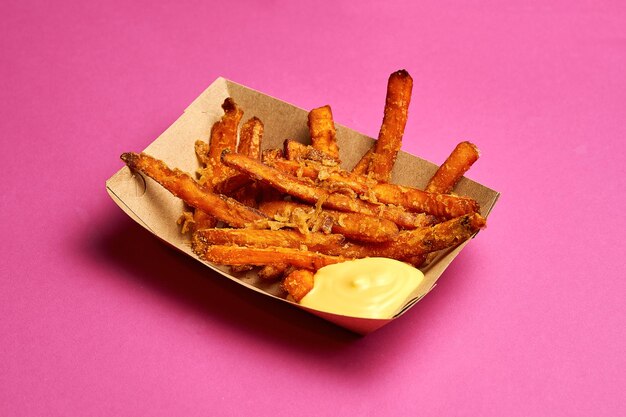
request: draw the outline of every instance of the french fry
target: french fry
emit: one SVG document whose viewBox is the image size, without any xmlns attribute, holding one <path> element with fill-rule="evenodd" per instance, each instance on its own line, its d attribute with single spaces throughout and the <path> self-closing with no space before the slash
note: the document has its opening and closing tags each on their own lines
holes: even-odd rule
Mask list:
<svg viewBox="0 0 626 417">
<path fill-rule="evenodd" d="M 351 172 L 356 175 L 360 175 L 367 176 L 369 171 L 369 168 L 371 161 L 375 148 L 375 143 L 363 156 L 359 161 L 353 168 Z"/>
<path fill-rule="evenodd" d="M 258 248 L 229 245 L 215 245 L 206 247 L 196 248 L 194 246 L 194 251 L 203 259 L 209 262 L 222 265 L 277 265 L 288 264 L 301 269 L 317 270 L 327 265 L 343 262 L 349 259 L 338 256 L 333 256 L 325 255 L 315 252 L 296 249 L 275 247 L 269 248 Z"/>
<path fill-rule="evenodd" d="M 327 105 L 311 110 L 308 115 L 308 126 L 311 138 L 313 148 L 317 149 L 329 155 L 339 161 L 339 150 L 336 138 L 336 133 L 332 113 L 330 106 Z"/>
<path fill-rule="evenodd" d="M 259 187 L 248 176 L 234 172 L 214 187 L 216 192 L 228 195 L 240 202 L 251 207 L 256 207 L 259 193 Z M 243 124 L 240 134 L 240 140 L 237 149 L 237 153 L 242 154 L 254 159 L 260 159 L 260 149 L 264 127 L 262 122 L 258 118 L 254 117 Z"/>
<path fill-rule="evenodd" d="M 371 244 L 367 245 L 351 243 L 346 243 L 337 254 L 347 258 L 384 257 L 401 260 L 456 246 L 471 237 L 485 226 L 485 220 L 478 212 L 453 219 L 428 227 L 400 232 L 392 242 L 377 245 Z"/>
<path fill-rule="evenodd" d="M 302 298 L 314 287 L 314 274 L 312 271 L 304 269 L 297 269 L 287 275 L 282 283 L 282 287 L 294 300 L 294 301 L 299 303 Z"/>
<path fill-rule="evenodd" d="M 237 106 L 233 99 L 229 97 L 224 102 L 222 106 L 224 113 L 220 121 L 216 122 L 211 129 L 211 136 L 207 155 L 208 165 L 211 171 L 208 179 L 213 186 L 225 180 L 228 176 L 232 175 L 232 171 L 225 169 L 221 162 L 221 155 L 224 150 L 235 151 L 237 144 L 237 136 L 238 126 L 243 115 L 243 111 Z"/>
<path fill-rule="evenodd" d="M 391 174 L 398 152 L 401 148 L 401 144 L 408 115 L 408 109 L 410 102 L 413 82 L 411 77 L 406 70 L 401 70 L 394 73 L 389 76 L 383 121 L 370 163 L 369 169 L 374 179 L 385 182 L 389 181 Z"/>
<path fill-rule="evenodd" d="M 377 217 L 356 213 L 344 212 L 322 209 L 319 214 L 329 216 L 333 221 L 331 228 L 332 233 L 340 234 L 354 240 L 369 242 L 383 242 L 391 240 L 399 232 L 396 224 L 388 220 Z M 313 212 L 316 208 L 290 201 L 270 201 L 259 204 L 259 210 L 271 218 L 275 218 L 276 215 L 287 218 L 291 218 L 295 210 L 298 209 L 308 212 Z"/>
<path fill-rule="evenodd" d="M 284 153 L 287 160 L 300 160 L 302 159 L 316 161 L 321 163 L 326 166 L 338 166 L 340 162 L 338 159 L 322 150 L 301 143 L 291 139 L 284 140 Z"/>
<path fill-rule="evenodd" d="M 479 151 L 477 147 L 469 142 L 461 142 L 455 148 L 447 159 L 438 169 L 434 175 L 430 180 L 426 188 L 426 192 L 447 194 L 451 192 L 465 173 L 479 157 Z M 436 255 L 435 253 L 430 253 L 426 256 L 414 257 L 407 260 L 417 267 L 430 263 Z"/>
<path fill-rule="evenodd" d="M 237 126 L 243 113 L 231 98 L 227 98 L 222 105 L 222 107 L 225 113 L 220 120 L 213 125 L 211 132 L 210 144 L 203 141 L 196 141 L 195 146 L 195 150 L 200 166 L 197 172 L 199 183 L 212 190 L 217 183 L 224 181 L 226 177 L 230 175 L 220 162 L 219 157 L 223 149 L 234 149 L 237 139 Z M 185 210 L 177 222 L 182 225 L 181 231 L 184 233 L 198 229 L 205 228 L 215 227 L 218 220 L 206 213 L 198 209 L 193 209 L 190 211 Z"/>
<path fill-rule="evenodd" d="M 407 187 L 389 183 L 380 182 L 333 167 L 325 167 L 313 161 L 287 161 L 283 159 L 274 159 L 268 163 L 283 172 L 304 177 L 315 179 L 324 178 L 318 183 L 327 189 L 333 190 L 342 189 L 351 189 L 356 193 L 376 202 L 403 207 L 410 211 L 427 213 L 438 217 L 452 218 L 480 210 L 475 200 L 469 198 L 442 194 L 429 193 L 412 187 Z"/>
<path fill-rule="evenodd" d="M 282 192 L 301 199 L 312 204 L 322 201 L 322 207 L 343 211 L 359 213 L 375 216 L 380 216 L 391 221 L 404 228 L 415 228 L 423 226 L 427 219 L 425 215 L 421 214 L 410 213 L 399 207 L 388 205 L 378 205 L 337 193 L 332 193 L 327 190 L 306 183 L 291 175 L 284 173 L 245 156 L 225 152 L 222 157 L 224 164 L 238 170 L 275 188 Z"/>
<path fill-rule="evenodd" d="M 254 117 L 245 122 L 241 129 L 239 143 L 237 149 L 237 153 L 243 154 L 254 159 L 260 159 L 260 155 L 261 153 L 260 148 L 264 130 L 264 126 L 260 119 Z"/>
<path fill-rule="evenodd" d="M 446 194 L 450 193 L 458 182 L 472 165 L 479 157 L 479 150 L 475 145 L 466 141 L 458 144 L 447 159 L 438 169 L 427 185 L 426 192 Z"/>
<path fill-rule="evenodd" d="M 394 240 L 386 243 L 374 244 L 368 244 L 352 242 L 342 242 L 343 236 L 339 235 L 327 235 L 319 233 L 302 234 L 294 230 L 216 229 L 201 230 L 193 234 L 192 245 L 197 252 L 203 253 L 209 248 L 216 245 L 221 246 L 230 245 L 269 250 L 283 248 L 298 249 L 305 245 L 307 250 L 314 251 L 320 254 L 351 259 L 370 257 L 384 257 L 401 260 L 456 246 L 469 238 L 485 226 L 485 218 L 476 213 L 449 220 L 429 227 L 400 232 Z M 272 262 L 274 265 L 281 262 Z"/>
<path fill-rule="evenodd" d="M 321 233 L 312 233 L 304 234 L 294 230 L 241 229 L 219 228 L 205 229 L 196 231 L 192 237 L 195 247 L 199 248 L 214 245 L 226 245 L 253 246 L 258 248 L 279 247 L 299 249 L 305 245 L 308 250 L 326 253 L 337 253 L 337 249 L 343 245 L 344 239 L 343 235 L 334 234 L 328 235 Z"/>
<path fill-rule="evenodd" d="M 123 153 L 120 158 L 132 169 L 141 172 L 153 179 L 177 197 L 181 199 L 191 206 L 201 210 L 233 227 L 244 227 L 252 222 L 267 218 L 264 214 L 252 208 L 245 206 L 231 198 L 213 193 L 206 187 L 193 180 L 189 175 L 177 169 L 171 169 L 163 162 L 143 153 Z"/>
</svg>

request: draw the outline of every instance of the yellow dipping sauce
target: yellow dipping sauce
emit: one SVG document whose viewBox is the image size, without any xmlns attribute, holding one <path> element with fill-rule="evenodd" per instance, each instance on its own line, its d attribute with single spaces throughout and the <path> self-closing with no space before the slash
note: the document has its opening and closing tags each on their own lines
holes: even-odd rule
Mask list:
<svg viewBox="0 0 626 417">
<path fill-rule="evenodd" d="M 415 290 L 424 277 L 421 271 L 403 262 L 387 258 L 378 258 L 374 257 L 348 261 L 341 263 L 329 265 L 318 270 L 314 278 L 314 288 L 299 301 L 301 305 L 318 310 L 343 315 L 364 318 L 389 319 L 406 303 L 411 292 Z"/>
</svg>

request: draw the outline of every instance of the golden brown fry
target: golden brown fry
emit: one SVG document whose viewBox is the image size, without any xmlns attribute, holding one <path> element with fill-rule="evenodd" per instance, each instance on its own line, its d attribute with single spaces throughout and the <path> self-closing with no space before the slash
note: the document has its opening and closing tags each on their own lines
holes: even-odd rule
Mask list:
<svg viewBox="0 0 626 417">
<path fill-rule="evenodd" d="M 354 167 L 351 172 L 356 175 L 362 175 L 367 176 L 369 172 L 370 163 L 375 149 L 375 143 L 363 156 L 359 161 Z"/>
<path fill-rule="evenodd" d="M 232 98 L 228 97 L 222 105 L 224 113 L 220 121 L 216 122 L 213 126 L 211 132 L 211 136 L 207 154 L 208 166 L 210 169 L 210 178 L 208 179 L 213 187 L 224 180 L 233 173 L 223 166 L 220 159 L 222 152 L 226 150 L 235 151 L 237 143 L 237 136 L 238 126 L 243 115 L 243 111 L 238 107 Z"/>
<path fill-rule="evenodd" d="M 342 251 L 336 254 L 349 258 L 378 257 L 384 257 L 402 260 L 415 256 L 425 254 L 455 246 L 468 239 L 486 225 L 486 221 L 479 213 L 474 213 L 443 222 L 430 227 L 400 232 L 393 241 L 385 244 L 367 245 L 347 243 L 343 246 Z"/>
<path fill-rule="evenodd" d="M 377 217 L 356 213 L 344 212 L 322 209 L 319 214 L 329 216 L 333 221 L 331 228 L 332 233 L 340 234 L 354 240 L 372 242 L 383 242 L 391 240 L 399 232 L 396 224 L 388 220 Z M 305 210 L 307 212 L 312 212 L 316 208 L 309 206 L 289 201 L 270 201 L 259 204 L 259 210 L 271 218 L 275 218 L 276 215 L 287 218 L 291 218 L 295 209 Z"/>
<path fill-rule="evenodd" d="M 183 200 L 189 205 L 201 210 L 234 227 L 244 227 L 248 224 L 261 219 L 266 219 L 265 215 L 254 209 L 243 205 L 235 200 L 225 196 L 212 193 L 207 187 L 201 185 L 185 173 L 177 169 L 171 169 L 163 162 L 143 153 L 123 153 L 120 158 L 132 169 L 139 171 L 153 179 L 173 194 Z"/>
<path fill-rule="evenodd" d="M 199 209 L 195 209 L 193 213 L 193 219 L 194 225 L 193 230 L 197 230 L 199 229 L 215 227 L 217 225 L 218 221 L 216 218 L 208 214 L 204 211 Z"/>
<path fill-rule="evenodd" d="M 332 113 L 330 106 L 327 105 L 311 110 L 308 115 L 308 125 L 313 148 L 317 149 L 329 155 L 339 161 L 339 150 L 336 138 L 336 133 Z"/>
<path fill-rule="evenodd" d="M 316 161 L 328 166 L 338 166 L 340 162 L 338 159 L 323 151 L 291 139 L 288 139 L 284 141 L 285 158 L 289 160 L 299 160 L 303 159 Z"/>
<path fill-rule="evenodd" d="M 259 187 L 248 176 L 238 173 L 233 172 L 229 176 L 219 183 L 215 185 L 215 191 L 232 197 L 246 205 L 253 207 L 257 207 L 257 200 L 259 193 Z M 254 159 L 260 159 L 260 149 L 264 126 L 258 118 L 253 117 L 242 126 L 237 152 Z"/>
<path fill-rule="evenodd" d="M 426 188 L 426 192 L 446 194 L 450 193 L 458 182 L 472 165 L 479 157 L 479 150 L 475 145 L 466 141 L 458 144 L 444 163 L 440 166 L 435 174 L 429 182 Z"/>
<path fill-rule="evenodd" d="M 466 197 L 429 193 L 416 188 L 400 186 L 395 184 L 380 182 L 333 167 L 325 167 L 313 161 L 289 161 L 282 159 L 276 159 L 270 162 L 270 166 L 276 167 L 283 172 L 314 179 L 321 179 L 319 184 L 326 189 L 331 190 L 349 189 L 371 201 L 403 207 L 410 211 L 427 213 L 438 217 L 453 218 L 461 215 L 478 211 L 479 208 L 475 200 Z"/>
<path fill-rule="evenodd" d="M 299 303 L 302 298 L 314 287 L 314 272 L 304 269 L 297 269 L 287 275 L 283 281 L 282 287 L 294 300 L 294 301 Z"/>
<path fill-rule="evenodd" d="M 330 256 L 310 251 L 287 248 L 276 247 L 264 248 L 255 248 L 251 247 L 214 245 L 213 246 L 194 248 L 194 250 L 200 257 L 209 262 L 222 265 L 241 265 L 245 264 L 256 265 L 270 265 L 287 264 L 304 269 L 317 270 L 327 265 L 343 262 L 349 259 L 338 256 Z"/>
<path fill-rule="evenodd" d="M 308 184 L 291 175 L 282 172 L 242 155 L 228 153 L 224 152 L 222 159 L 224 164 L 236 169 L 277 189 L 282 192 L 292 195 L 312 204 L 316 204 L 321 201 L 322 207 L 348 212 L 353 212 L 382 217 L 395 223 L 399 226 L 405 228 L 414 228 L 423 226 L 426 219 L 425 215 L 406 212 L 403 208 L 389 205 L 378 205 L 350 197 L 342 194 L 329 192 L 328 190 Z"/>
<path fill-rule="evenodd" d="M 239 143 L 237 149 L 237 153 L 243 154 L 255 159 L 260 159 L 261 150 L 260 149 L 262 138 L 264 130 L 264 126 L 260 119 L 253 117 L 243 124 L 241 130 Z"/>
<path fill-rule="evenodd" d="M 338 235 L 325 235 L 320 233 L 305 235 L 293 230 L 282 230 L 226 229 L 209 229 L 196 232 L 193 236 L 192 245 L 197 253 L 202 253 L 213 245 L 235 245 L 266 249 L 281 247 L 295 249 L 300 248 L 303 239 L 308 239 L 307 249 L 326 255 L 337 256 L 348 259 L 371 257 L 384 257 L 402 260 L 455 246 L 468 239 L 486 225 L 485 219 L 477 213 L 473 213 L 428 227 L 400 232 L 394 240 L 386 243 L 376 244 L 363 244 L 351 242 L 341 242 L 342 237 Z"/>
<path fill-rule="evenodd" d="M 277 265 L 266 265 L 259 270 L 258 275 L 261 279 L 268 281 L 274 281 L 279 279 L 283 277 L 287 271 L 290 265 L 284 264 L 279 264 Z"/>
<path fill-rule="evenodd" d="M 221 152 L 225 149 L 234 149 L 237 139 L 237 127 L 243 113 L 236 105 L 231 98 L 227 98 L 223 103 L 222 107 L 225 112 L 220 121 L 216 122 L 212 127 L 211 134 L 210 145 L 203 141 L 196 141 L 195 146 L 195 150 L 200 166 L 197 172 L 199 183 L 205 186 L 210 190 L 213 190 L 215 185 L 225 180 L 230 174 L 228 169 L 222 165 L 219 159 Z M 183 212 L 182 216 L 178 219 L 177 223 L 182 225 L 182 232 L 191 231 L 201 228 L 214 227 L 217 223 L 217 219 L 198 209 L 191 209 L 193 210 Z"/>
<path fill-rule="evenodd" d="M 226 245 L 253 246 L 258 248 L 279 247 L 299 249 L 305 245 L 308 250 L 326 253 L 334 253 L 336 247 L 341 247 L 344 242 L 344 236 L 335 234 L 328 235 L 321 233 L 312 233 L 304 234 L 294 230 L 240 229 L 218 228 L 199 230 L 193 234 L 192 240 L 195 247 L 207 247 L 213 245 Z"/>
<path fill-rule="evenodd" d="M 401 70 L 394 73 L 389 76 L 383 121 L 368 170 L 372 173 L 373 178 L 379 181 L 389 181 L 396 158 L 401 146 L 402 139 L 408 115 L 408 109 L 410 101 L 413 82 L 411 77 L 406 70 Z"/>
</svg>

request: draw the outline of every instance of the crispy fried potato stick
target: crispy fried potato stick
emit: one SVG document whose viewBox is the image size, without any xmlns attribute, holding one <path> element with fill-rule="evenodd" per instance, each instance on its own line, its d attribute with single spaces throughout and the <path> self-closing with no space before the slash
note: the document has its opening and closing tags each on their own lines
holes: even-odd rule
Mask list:
<svg viewBox="0 0 626 417">
<path fill-rule="evenodd" d="M 474 213 L 440 223 L 433 226 L 402 232 L 393 241 L 379 244 L 363 244 L 352 242 L 341 242 L 341 235 L 309 234 L 307 249 L 314 250 L 321 254 L 351 259 L 370 257 L 384 257 L 402 260 L 455 246 L 468 239 L 486 225 L 485 219 L 478 214 Z M 294 230 L 282 230 L 278 231 L 268 230 L 242 229 L 207 229 L 194 233 L 192 243 L 197 253 L 203 253 L 208 248 L 215 245 L 232 245 L 263 249 L 270 249 L 280 247 L 295 249 L 299 248 L 304 235 Z"/>
<path fill-rule="evenodd" d="M 468 239 L 486 225 L 486 221 L 479 213 L 473 213 L 443 222 L 430 227 L 400 232 L 394 240 L 386 244 L 370 245 L 347 243 L 343 246 L 341 252 L 335 253 L 347 258 L 384 257 L 402 260 L 411 257 L 425 254 L 455 246 Z"/>
<path fill-rule="evenodd" d="M 341 247 L 344 242 L 344 237 L 341 235 L 333 234 L 329 235 L 321 233 L 312 233 L 304 234 L 294 230 L 240 229 L 220 228 L 199 230 L 193 234 L 192 239 L 195 247 L 209 246 L 214 245 L 226 245 L 253 246 L 258 248 L 279 247 L 299 249 L 304 245 L 310 250 L 325 253 L 335 252 L 335 248 Z"/>
<path fill-rule="evenodd" d="M 200 140 L 195 142 L 195 150 L 200 166 L 197 172 L 199 183 L 206 186 L 212 191 L 216 184 L 222 181 L 229 175 L 226 168 L 222 165 L 219 156 L 224 149 L 233 149 L 237 139 L 237 126 L 243 113 L 236 105 L 231 98 L 227 98 L 222 105 L 222 107 L 225 113 L 220 120 L 212 126 L 210 144 Z M 190 230 L 214 227 L 217 223 L 217 219 L 198 209 L 194 209 L 191 213 L 186 210 L 176 223 L 182 224 L 182 232 L 185 233 Z"/>
<path fill-rule="evenodd" d="M 479 207 L 475 200 L 465 197 L 454 196 L 443 194 L 428 193 L 417 188 L 407 187 L 389 183 L 380 182 L 333 167 L 325 167 L 312 161 L 289 161 L 282 159 L 276 159 L 268 163 L 283 172 L 314 179 L 321 179 L 320 186 L 331 190 L 350 189 L 358 194 L 380 203 L 390 204 L 403 207 L 410 211 L 427 213 L 438 217 L 453 218 L 461 215 L 478 211 Z"/>
<path fill-rule="evenodd" d="M 282 287 L 294 300 L 294 301 L 299 303 L 302 298 L 314 287 L 314 272 L 304 269 L 297 269 L 287 275 L 282 283 Z"/>
<path fill-rule="evenodd" d="M 248 224 L 261 219 L 266 219 L 265 215 L 254 209 L 243 205 L 235 200 L 222 195 L 215 194 L 194 180 L 187 174 L 177 169 L 171 169 L 163 162 L 143 153 L 123 153 L 120 158 L 132 169 L 141 172 L 153 179 L 173 194 L 183 200 L 189 205 L 203 211 L 233 227 L 244 227 Z"/>
<path fill-rule="evenodd" d="M 194 248 L 194 251 L 203 259 L 209 262 L 222 265 L 242 265 L 246 264 L 255 265 L 272 265 L 287 264 L 295 266 L 297 268 L 316 270 L 328 265 L 336 263 L 344 262 L 349 259 L 338 256 L 329 256 L 314 252 L 288 248 L 273 247 L 269 248 L 259 248 L 236 246 L 229 245 L 229 246 L 217 245 L 213 246 Z"/>
<path fill-rule="evenodd" d="M 301 143 L 291 139 L 288 139 L 284 141 L 285 158 L 289 160 L 298 160 L 303 159 L 316 161 L 328 166 L 337 166 L 341 162 L 336 158 L 321 150 Z"/>
<path fill-rule="evenodd" d="M 333 221 L 331 228 L 332 233 L 336 233 L 358 241 L 375 242 L 383 242 L 391 240 L 399 232 L 396 224 L 388 220 L 359 213 L 344 212 L 322 209 L 319 214 L 329 216 Z M 271 218 L 275 218 L 276 215 L 287 218 L 291 218 L 295 209 L 305 210 L 307 212 L 315 211 L 314 207 L 289 201 L 269 201 L 260 204 L 259 210 Z"/>
<path fill-rule="evenodd" d="M 311 110 L 308 115 L 308 125 L 313 148 L 317 149 L 331 156 L 335 159 L 339 160 L 339 150 L 336 138 L 336 133 L 331 108 L 331 107 L 327 105 Z"/>
<path fill-rule="evenodd" d="M 435 174 L 429 182 L 426 188 L 426 192 L 446 194 L 450 193 L 458 182 L 472 165 L 479 157 L 479 150 L 475 145 L 466 141 L 458 144 L 444 163 L 440 166 Z"/>
<path fill-rule="evenodd" d="M 284 193 L 292 195 L 312 204 L 322 201 L 322 207 L 349 212 L 353 212 L 382 217 L 391 221 L 404 228 L 414 228 L 424 226 L 425 215 L 410 213 L 399 207 L 382 205 L 378 205 L 353 198 L 343 194 L 329 192 L 328 190 L 308 184 L 291 175 L 284 173 L 245 156 L 224 152 L 222 159 L 224 164 L 238 170 L 275 188 Z"/>
<path fill-rule="evenodd" d="M 220 121 L 216 122 L 213 126 L 211 132 L 211 137 L 207 157 L 212 170 L 212 176 L 210 180 L 214 185 L 224 180 L 230 172 L 224 168 L 221 162 L 221 155 L 224 150 L 235 151 L 237 143 L 237 132 L 239 123 L 243 115 L 243 111 L 238 107 L 232 98 L 228 97 L 224 102 L 222 106 L 224 113 Z"/>
<path fill-rule="evenodd" d="M 247 176 L 240 173 L 234 172 L 222 181 L 215 185 L 215 191 L 219 193 L 228 195 L 247 205 L 252 207 L 256 206 L 256 201 L 258 194 L 258 187 L 254 186 L 252 180 Z M 240 133 L 240 139 L 236 153 L 242 154 L 254 159 L 260 159 L 260 148 L 264 127 L 262 122 L 258 118 L 254 117 L 245 122 Z"/>
<path fill-rule="evenodd" d="M 351 172 L 356 175 L 361 175 L 368 176 L 369 168 L 371 161 L 375 148 L 375 143 L 363 156 L 359 161 L 354 167 Z"/>
<path fill-rule="evenodd" d="M 398 152 L 401 147 L 402 138 L 407 120 L 413 82 L 411 77 L 406 70 L 400 70 L 390 75 L 388 82 L 386 100 L 383 121 L 375 147 L 375 151 L 372 156 L 369 169 L 375 179 L 379 181 L 389 181 L 391 174 Z"/>
<path fill-rule="evenodd" d="M 243 124 L 241 131 L 239 143 L 237 149 L 237 153 L 243 154 L 254 159 L 260 159 L 260 148 L 264 130 L 264 126 L 260 119 L 253 117 Z"/>
</svg>

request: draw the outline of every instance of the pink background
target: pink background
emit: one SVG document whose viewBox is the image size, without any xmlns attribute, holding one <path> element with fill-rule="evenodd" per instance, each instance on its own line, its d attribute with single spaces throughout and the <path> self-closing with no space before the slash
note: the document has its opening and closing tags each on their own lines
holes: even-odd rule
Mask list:
<svg viewBox="0 0 626 417">
<path fill-rule="evenodd" d="M 626 107 L 626 7 L 619 1 L 419 2 L 316 2 L 314 6 L 285 1 L 251 2 L 163 1 L 125 2 L 36 2 L 5 0 L 0 5 L 1 160 L 0 369 L 0 416 L 218 415 L 354 415 L 609 416 L 626 415 L 624 231 Z M 226 281 L 160 243 L 123 214 L 106 195 L 104 181 L 123 165 L 117 156 L 124 151 L 143 149 L 182 113 L 183 108 L 220 75 L 305 108 L 331 103 L 337 122 L 376 137 L 380 125 L 387 75 L 405 67 L 416 81 L 403 149 L 440 163 L 459 140 L 470 139 L 480 146 L 483 155 L 468 176 L 503 193 L 487 227 L 452 264 L 436 289 L 403 318 L 363 339 L 303 312 L 268 300 Z"/>
</svg>

